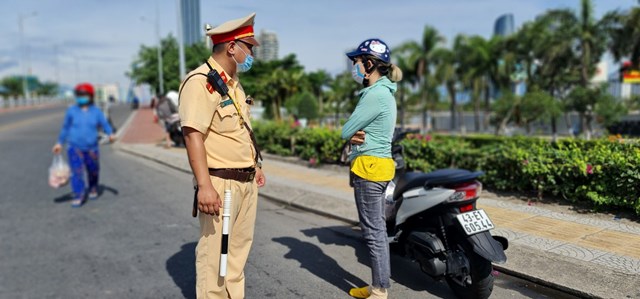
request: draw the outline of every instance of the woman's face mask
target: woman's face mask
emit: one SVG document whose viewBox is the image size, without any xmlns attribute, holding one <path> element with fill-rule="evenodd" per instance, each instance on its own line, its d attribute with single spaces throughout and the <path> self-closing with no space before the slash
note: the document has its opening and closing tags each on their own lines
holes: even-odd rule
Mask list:
<svg viewBox="0 0 640 299">
<path fill-rule="evenodd" d="M 75 100 L 78 105 L 85 105 L 89 104 L 90 100 L 88 96 L 76 96 Z"/>
<path fill-rule="evenodd" d="M 352 77 L 354 80 L 355 81 L 360 84 L 363 84 L 365 79 L 365 74 L 361 72 L 362 67 L 362 63 L 360 62 L 355 62 L 352 69 Z"/>
<path fill-rule="evenodd" d="M 252 63 L 254 59 L 252 55 L 247 54 L 238 44 L 237 47 L 238 48 L 245 54 L 245 59 L 243 63 L 238 63 L 236 59 L 232 56 L 234 60 L 236 63 L 238 72 L 246 72 L 250 70 L 252 66 Z"/>
</svg>

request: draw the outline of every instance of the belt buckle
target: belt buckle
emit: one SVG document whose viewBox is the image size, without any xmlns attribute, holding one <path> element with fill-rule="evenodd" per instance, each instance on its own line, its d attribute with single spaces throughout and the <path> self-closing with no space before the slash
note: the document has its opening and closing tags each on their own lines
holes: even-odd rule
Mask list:
<svg viewBox="0 0 640 299">
<path fill-rule="evenodd" d="M 250 174 L 249 174 L 247 182 L 249 182 L 253 180 L 254 180 L 255 176 L 255 172 Z"/>
</svg>

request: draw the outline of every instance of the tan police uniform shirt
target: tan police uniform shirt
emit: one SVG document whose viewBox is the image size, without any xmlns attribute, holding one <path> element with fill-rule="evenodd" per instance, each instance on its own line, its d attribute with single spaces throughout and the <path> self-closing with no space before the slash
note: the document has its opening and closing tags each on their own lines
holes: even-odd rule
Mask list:
<svg viewBox="0 0 640 299">
<path fill-rule="evenodd" d="M 246 96 L 238 78 L 230 78 L 223 69 L 211 56 L 208 60 L 210 65 L 220 73 L 229 88 L 229 93 L 237 105 L 225 101 L 230 100 L 228 96 L 221 97 L 207 82 L 207 76 L 197 75 L 189 78 L 192 74 L 201 73 L 206 75 L 210 70 L 205 63 L 187 75 L 188 80 L 184 83 L 180 91 L 179 108 L 179 114 L 182 127 L 190 127 L 204 134 L 204 143 L 208 168 L 246 168 L 255 166 L 255 149 L 251 140 L 248 130 L 241 124 L 236 105 L 240 108 L 245 121 L 251 126 L 249 118 L 250 107 L 246 102 Z"/>
</svg>

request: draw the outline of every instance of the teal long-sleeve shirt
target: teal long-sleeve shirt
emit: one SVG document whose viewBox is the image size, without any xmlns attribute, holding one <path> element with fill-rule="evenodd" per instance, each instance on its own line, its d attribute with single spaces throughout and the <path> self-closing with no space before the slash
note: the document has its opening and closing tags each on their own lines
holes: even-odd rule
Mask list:
<svg viewBox="0 0 640 299">
<path fill-rule="evenodd" d="M 361 130 L 365 132 L 365 142 L 361 145 L 353 146 L 349 160 L 352 160 L 358 156 L 364 155 L 385 158 L 391 158 L 391 144 L 397 116 L 397 108 L 394 95 L 397 89 L 397 84 L 392 82 L 385 76 L 376 81 L 374 84 L 360 91 L 360 99 L 354 111 L 342 128 L 341 139 L 350 139 L 357 131 Z"/>
</svg>

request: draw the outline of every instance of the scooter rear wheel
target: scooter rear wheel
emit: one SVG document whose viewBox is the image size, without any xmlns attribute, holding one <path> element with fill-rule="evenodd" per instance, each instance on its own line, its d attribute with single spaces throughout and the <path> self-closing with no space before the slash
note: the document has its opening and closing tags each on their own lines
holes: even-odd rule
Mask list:
<svg viewBox="0 0 640 299">
<path fill-rule="evenodd" d="M 463 282 L 465 280 L 460 281 L 451 277 L 446 278 L 447 283 L 456 295 L 458 298 L 471 299 L 484 299 L 489 298 L 492 292 L 494 283 L 494 278 L 491 271 L 493 270 L 491 262 L 483 258 L 472 251 L 465 253 L 469 260 L 471 280 L 472 284 L 467 284 Z"/>
</svg>

